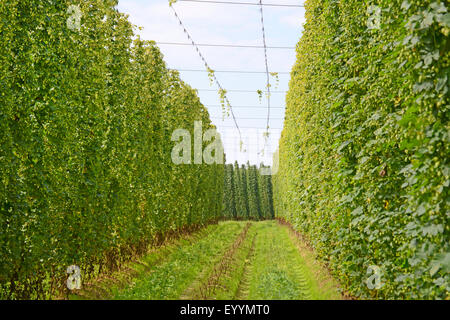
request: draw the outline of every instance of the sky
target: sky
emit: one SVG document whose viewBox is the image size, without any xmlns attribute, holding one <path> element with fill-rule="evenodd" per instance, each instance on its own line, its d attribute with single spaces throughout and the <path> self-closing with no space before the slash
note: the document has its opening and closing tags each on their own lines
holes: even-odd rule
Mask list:
<svg viewBox="0 0 450 320">
<path fill-rule="evenodd" d="M 295 49 L 267 49 L 269 72 L 284 72 L 288 74 L 278 74 L 278 86 L 276 77 L 270 76 L 272 94 L 271 103 L 269 139 L 264 138 L 268 112 L 266 95 L 259 97 L 257 90 L 266 90 L 266 73 L 223 73 L 218 71 L 265 71 L 264 49 L 246 48 L 200 47 L 201 52 L 212 69 L 216 71 L 216 77 L 224 89 L 228 91 L 227 95 L 232 107 L 242 134 L 243 148 L 240 148 L 240 139 L 232 118 L 227 116 L 223 117 L 216 85 L 211 85 L 207 72 L 180 71 L 181 79 L 197 90 L 202 103 L 207 107 L 213 122 L 217 127 L 222 137 L 228 164 L 237 161 L 241 164 L 247 163 L 271 165 L 273 154 L 276 151 L 284 120 L 285 97 L 290 77 L 290 72 L 295 61 Z M 190 2 L 178 2 L 173 5 L 183 23 L 195 42 L 201 44 L 263 45 L 260 7 L 253 5 L 243 5 Z M 142 39 L 160 42 L 188 43 L 187 37 L 168 4 L 168 0 L 119 0 L 118 10 L 128 15 L 131 22 L 143 30 L 135 29 Z M 263 6 L 263 12 L 267 46 L 294 47 L 301 36 L 305 10 L 301 7 L 279 7 Z M 193 46 L 181 46 L 158 44 L 169 68 L 180 70 L 205 70 L 203 63 Z M 266 0 L 262 3 L 288 4 L 302 5 L 304 0 Z M 221 0 L 225 2 L 247 2 L 258 3 L 258 0 Z M 232 90 L 248 90 L 252 92 L 233 92 Z"/>
</svg>

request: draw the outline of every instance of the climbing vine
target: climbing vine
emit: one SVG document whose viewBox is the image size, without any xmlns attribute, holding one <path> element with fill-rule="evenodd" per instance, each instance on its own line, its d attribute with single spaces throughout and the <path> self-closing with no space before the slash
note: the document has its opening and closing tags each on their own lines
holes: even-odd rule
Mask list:
<svg viewBox="0 0 450 320">
<path fill-rule="evenodd" d="M 321 257 L 326 260 L 347 290 L 355 296 L 377 298 L 448 298 L 450 278 L 449 215 L 449 83 L 450 44 L 449 39 L 450 17 L 446 1 L 406 1 L 308 0 L 306 4 L 306 24 L 297 48 L 297 62 L 293 69 L 287 101 L 286 119 L 279 150 L 279 172 L 274 178 L 274 200 L 276 215 L 288 221 L 299 231 L 307 235 Z M 374 289 L 367 285 L 367 270 L 375 265 L 382 271 L 380 288 Z"/>
<path fill-rule="evenodd" d="M 206 108 L 201 104 L 196 92 L 180 79 L 178 73 L 168 70 L 156 45 L 135 37 L 131 23 L 116 9 L 117 1 L 89 0 L 78 1 L 13 0 L 0 2 L 0 235 L 0 298 L 50 298 L 66 290 L 67 268 L 73 265 L 79 267 L 83 282 L 101 273 L 114 270 L 124 261 L 145 252 L 151 246 L 158 244 L 176 231 L 197 227 L 218 219 L 222 212 L 223 165 L 174 165 L 171 159 L 171 135 L 176 128 L 193 128 L 194 121 L 202 121 L 204 129 L 213 128 Z"/>
</svg>

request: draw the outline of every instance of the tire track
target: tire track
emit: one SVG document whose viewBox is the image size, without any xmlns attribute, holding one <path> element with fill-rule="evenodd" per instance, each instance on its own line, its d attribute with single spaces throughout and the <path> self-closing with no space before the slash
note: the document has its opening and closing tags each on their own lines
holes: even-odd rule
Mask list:
<svg viewBox="0 0 450 320">
<path fill-rule="evenodd" d="M 185 299 L 204 300 L 213 297 L 217 289 L 221 287 L 221 280 L 226 276 L 232 273 L 234 268 L 236 254 L 244 242 L 247 236 L 249 228 L 251 227 L 252 223 L 248 222 L 245 226 L 241 233 L 236 238 L 233 244 L 227 249 L 218 263 L 216 263 L 210 272 L 208 277 L 204 281 L 204 275 L 203 271 L 198 278 L 185 292 L 180 299 Z"/>
<path fill-rule="evenodd" d="M 238 300 L 245 300 L 248 294 L 248 289 L 250 285 L 251 264 L 250 261 L 254 258 L 255 254 L 255 241 L 258 234 L 256 232 L 253 237 L 251 247 L 245 261 L 246 262 L 240 281 L 238 288 L 233 298 L 233 299 Z"/>
</svg>

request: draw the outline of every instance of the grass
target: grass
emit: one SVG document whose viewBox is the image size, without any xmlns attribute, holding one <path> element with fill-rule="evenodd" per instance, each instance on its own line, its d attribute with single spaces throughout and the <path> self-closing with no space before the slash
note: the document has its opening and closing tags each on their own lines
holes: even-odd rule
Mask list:
<svg viewBox="0 0 450 320">
<path fill-rule="evenodd" d="M 190 289 L 188 293 L 184 298 L 187 299 L 206 299 L 229 300 L 236 299 L 244 272 L 249 256 L 254 244 L 254 240 L 256 236 L 256 229 L 253 223 L 247 223 L 243 233 L 236 239 L 235 243 L 227 250 L 219 261 L 211 268 L 202 273 Z"/>
<path fill-rule="evenodd" d="M 302 262 L 300 266 L 302 272 L 308 281 L 312 292 L 311 298 L 317 300 L 328 300 L 351 299 L 353 298 L 344 293 L 338 281 L 332 277 L 329 271 L 316 257 L 314 250 L 296 233 L 291 228 L 284 226 L 284 228 L 288 230 L 289 235 L 292 241 L 296 246 L 300 255 Z"/>
<path fill-rule="evenodd" d="M 332 278 L 324 267 L 315 259 L 314 254 L 289 228 L 274 221 L 251 222 L 241 221 L 229 221 L 209 226 L 194 234 L 157 249 L 140 259 L 124 267 L 121 271 L 92 283 L 78 295 L 72 295 L 71 299 L 160 299 L 164 300 L 185 299 L 253 300 L 310 299 L 341 299 L 338 284 Z"/>
<path fill-rule="evenodd" d="M 92 283 L 88 284 L 82 291 L 75 295 L 71 295 L 69 299 L 178 299 L 181 294 L 203 268 L 214 263 L 213 258 L 219 256 L 234 239 L 244 227 L 244 223 L 222 222 L 218 224 L 211 225 L 200 231 L 183 239 L 178 239 L 167 245 L 156 249 L 140 259 L 122 267 L 121 271 L 115 273 L 111 276 L 105 276 Z"/>
<path fill-rule="evenodd" d="M 297 246 L 296 239 L 290 236 L 288 228 L 279 224 L 275 221 L 266 221 L 258 224 L 257 229 L 258 236 L 255 245 L 255 251 L 249 267 L 249 285 L 246 297 L 248 299 L 261 300 L 266 299 L 270 300 L 321 299 L 340 299 L 337 287 L 322 287 L 319 282 L 314 276 L 314 271 L 310 269 L 310 266 L 300 254 Z"/>
<path fill-rule="evenodd" d="M 243 228 L 243 223 L 222 222 L 214 230 L 210 230 L 205 237 L 194 243 L 186 246 L 180 246 L 172 253 L 167 261 L 154 267 L 150 272 L 145 274 L 132 282 L 129 287 L 124 290 L 113 290 L 113 299 L 178 299 L 183 292 L 195 279 L 199 272 L 201 272 L 205 266 L 212 264 L 213 259 L 221 254 L 232 242 Z"/>
</svg>

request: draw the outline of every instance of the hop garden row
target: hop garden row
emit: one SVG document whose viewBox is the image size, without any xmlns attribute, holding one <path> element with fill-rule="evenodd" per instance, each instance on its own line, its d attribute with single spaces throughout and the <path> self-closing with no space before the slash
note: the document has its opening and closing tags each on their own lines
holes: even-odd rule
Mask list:
<svg viewBox="0 0 450 320">
<path fill-rule="evenodd" d="M 215 221 L 222 215 L 224 165 L 174 165 L 171 159 L 171 134 L 177 128 L 193 128 L 194 121 L 202 121 L 205 129 L 212 127 L 208 112 L 200 102 L 196 92 L 181 80 L 178 74 L 167 69 L 160 51 L 153 43 L 135 39 L 133 27 L 126 17 L 115 9 L 116 1 L 84 0 L 78 2 L 82 15 L 80 28 L 69 28 L 68 8 L 74 1 L 9 0 L 0 2 L 0 291 L 1 298 L 48 298 L 64 289 L 67 266 L 80 266 L 84 282 L 102 272 L 114 269 L 124 261 L 144 252 L 152 245 L 160 243 L 168 236 Z"/>
<path fill-rule="evenodd" d="M 299 231 L 307 235 L 322 259 L 326 261 L 348 291 L 355 296 L 373 298 L 448 298 L 450 278 L 449 169 L 449 85 L 450 55 L 448 2 L 441 1 L 383 0 L 367 2 L 356 0 L 307 0 L 306 5 L 306 22 L 302 38 L 297 46 L 297 62 L 293 69 L 287 101 L 286 119 L 279 149 L 279 172 L 274 178 L 274 203 L 276 216 L 287 220 Z M 371 276 L 378 277 L 379 282 L 375 289 L 366 283 Z M 380 274 L 374 275 L 372 270 L 381 270 Z"/>
<path fill-rule="evenodd" d="M 224 185 L 223 212 L 223 216 L 232 219 L 248 219 L 261 220 L 274 218 L 272 186 L 272 176 L 261 174 L 257 167 L 249 164 L 239 166 L 236 161 L 235 164 L 229 164 L 225 166 Z"/>
</svg>

